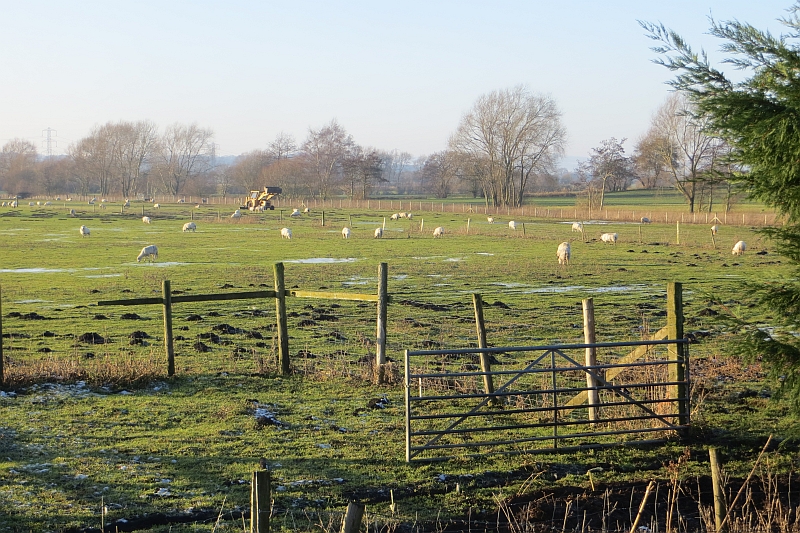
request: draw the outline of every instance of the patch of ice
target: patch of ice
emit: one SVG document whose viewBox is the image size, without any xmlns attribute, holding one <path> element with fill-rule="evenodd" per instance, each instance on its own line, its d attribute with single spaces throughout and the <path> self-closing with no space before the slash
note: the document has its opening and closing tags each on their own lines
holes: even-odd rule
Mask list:
<svg viewBox="0 0 800 533">
<path fill-rule="evenodd" d="M 344 263 L 348 263 L 357 261 L 357 258 L 331 258 L 320 257 L 316 258 L 312 258 L 291 260 L 284 260 L 285 263 L 312 264 L 327 264 Z"/>
</svg>

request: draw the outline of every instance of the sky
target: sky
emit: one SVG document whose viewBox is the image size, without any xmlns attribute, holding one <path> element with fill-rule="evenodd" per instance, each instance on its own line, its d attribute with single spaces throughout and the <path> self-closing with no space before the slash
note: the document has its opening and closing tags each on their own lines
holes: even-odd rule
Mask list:
<svg viewBox="0 0 800 533">
<path fill-rule="evenodd" d="M 580 1 L 576 0 L 352 0 L 311 0 L 139 1 L 96 0 L 6 2 L 0 2 L 0 145 L 16 137 L 34 142 L 41 153 L 47 153 L 46 130 L 50 128 L 52 154 L 61 154 L 95 127 L 108 122 L 150 120 L 162 128 L 175 123 L 194 124 L 213 130 L 218 155 L 237 155 L 265 147 L 281 133 L 290 134 L 301 144 L 309 132 L 336 120 L 361 146 L 410 152 L 415 158 L 443 150 L 462 117 L 482 94 L 523 85 L 533 93 L 552 97 L 560 109 L 568 137 L 563 166 L 569 169 L 607 138 L 626 139 L 625 150 L 631 153 L 637 139 L 646 132 L 652 116 L 669 95 L 672 72 L 653 63 L 652 42 L 636 21 L 659 22 L 681 34 L 695 48 L 704 48 L 715 60 L 721 41 L 707 35 L 710 17 L 720 21 L 736 19 L 777 34 L 787 31 L 778 21 L 792 4 L 789 0 L 674 0 L 666 2 L 635 0 Z"/>
</svg>

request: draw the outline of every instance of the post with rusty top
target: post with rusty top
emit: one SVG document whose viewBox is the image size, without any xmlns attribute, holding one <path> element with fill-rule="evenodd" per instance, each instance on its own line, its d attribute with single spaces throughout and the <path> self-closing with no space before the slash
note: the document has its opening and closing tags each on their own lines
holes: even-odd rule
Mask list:
<svg viewBox="0 0 800 533">
<path fill-rule="evenodd" d="M 379 384 L 385 381 L 384 371 L 386 362 L 386 331 L 388 300 L 388 291 L 387 287 L 388 281 L 388 263 L 379 263 L 378 282 L 377 324 L 376 331 L 376 378 Z"/>
<path fill-rule="evenodd" d="M 480 294 L 473 294 L 473 302 L 478 340 L 478 348 L 487 348 L 486 332 L 484 319 L 482 298 Z M 480 353 L 480 359 L 481 369 L 484 373 L 483 377 L 485 394 L 490 395 L 494 393 L 493 379 L 491 375 L 491 363 L 489 354 L 485 353 Z M 494 406 L 498 403 L 496 397 L 492 397 L 491 402 Z"/>
<path fill-rule="evenodd" d="M 282 375 L 288 375 L 290 371 L 289 346 L 288 337 L 288 321 L 286 309 L 285 295 L 284 267 L 283 263 L 279 262 L 274 264 L 274 285 L 276 293 L 276 311 L 278 335 L 279 360 L 280 370 Z"/>
<path fill-rule="evenodd" d="M 168 376 L 173 376 L 175 372 L 174 350 L 172 330 L 172 311 L 170 280 L 163 280 L 162 288 L 163 304 L 164 328 L 164 335 L 165 349 L 168 361 Z"/>
<path fill-rule="evenodd" d="M 587 396 L 589 407 L 589 420 L 594 421 L 598 419 L 599 411 L 599 394 L 597 388 L 597 381 L 595 377 L 599 369 L 593 369 L 590 371 L 586 372 Z M 589 298 L 582 301 L 584 326 L 584 342 L 587 344 L 596 344 L 596 336 L 593 298 Z M 597 366 L 596 347 L 587 347 L 585 351 L 585 366 Z"/>
<path fill-rule="evenodd" d="M 685 343 L 668 345 L 669 359 L 676 362 L 669 365 L 669 381 L 675 384 L 669 386 L 669 397 L 676 402 L 678 414 L 678 424 L 683 425 L 689 424 L 689 401 L 687 396 L 686 371 L 687 361 Z M 682 305 L 682 284 L 678 282 L 669 282 L 667 288 L 667 325 L 668 339 L 680 340 L 684 338 L 683 324 L 684 320 Z"/>
</svg>

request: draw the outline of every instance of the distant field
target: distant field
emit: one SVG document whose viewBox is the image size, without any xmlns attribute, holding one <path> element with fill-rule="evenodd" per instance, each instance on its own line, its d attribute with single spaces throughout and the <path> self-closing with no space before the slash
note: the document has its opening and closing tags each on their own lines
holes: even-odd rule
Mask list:
<svg viewBox="0 0 800 533">
<path fill-rule="evenodd" d="M 227 509 L 249 505 L 249 476 L 263 456 L 275 471 L 276 530 L 309 529 L 354 498 L 369 499 L 375 524 L 426 523 L 478 513 L 490 522 L 498 494 L 587 483 L 586 471 L 600 463 L 608 465 L 593 478 L 595 484 L 670 477 L 665 465 L 681 456 L 685 447 L 676 443 L 652 450 L 601 451 L 578 456 L 459 458 L 443 465 L 407 466 L 404 462 L 402 384 L 371 385 L 368 363 L 374 353 L 375 304 L 288 299 L 293 376 L 277 376 L 273 301 L 246 300 L 175 305 L 176 377 L 167 378 L 160 306 L 98 307 L 96 301 L 158 295 L 166 278 L 177 295 L 272 289 L 274 263 L 284 262 L 287 288 L 375 294 L 379 262 L 389 264 L 388 357 L 400 363 L 405 349 L 476 345 L 471 295 L 483 295 L 489 343 L 497 347 L 582 342 L 581 299 L 595 298 L 599 341 L 635 340 L 663 326 L 666 282 L 683 282 L 686 330 L 709 333 L 689 350 L 693 359 L 722 361 L 732 340 L 731 331 L 714 316 L 728 311 L 745 317 L 754 312 L 742 281 L 782 281 L 794 271 L 750 225 L 722 225 L 714 241 L 706 223 L 677 225 L 596 219 L 582 234 L 571 231 L 571 220 L 514 213 L 519 229 L 510 230 L 508 214 L 496 213 L 494 225 L 478 212 L 414 209 L 414 201 L 380 200 L 358 208 L 334 202 L 316 208 L 294 219 L 288 202 L 273 211 L 230 219 L 234 206 L 168 204 L 157 210 L 138 202 L 123 213 L 119 203 L 105 209 L 84 205 L 0 209 L 0 277 L 6 374 L 11 384 L 0 398 L 0 530 L 31 531 L 99 527 L 104 505 L 106 522 L 145 514 Z M 700 455 L 708 442 L 726 442 L 741 455 L 729 457 L 731 475 L 746 475 L 755 438 L 787 430 L 786 405 L 755 394 L 718 410 L 729 393 L 765 387 L 759 369 L 746 370 L 726 381 L 698 374 L 696 425 L 706 436 L 692 444 Z M 608 205 L 639 209 L 648 200 L 642 194 L 608 196 Z M 263 427 L 255 422 L 254 411 L 259 405 L 273 410 L 281 425 Z M 556 248 L 561 241 L 572 241 L 572 262 L 567 268 L 557 265 Z M 136 263 L 137 252 L 148 243 L 159 247 L 157 263 Z M 213 522 L 156 528 L 152 531 L 212 531 Z M 370 400 L 385 395 L 391 403 L 387 410 L 366 409 Z M 230 519 L 214 531 L 242 531 L 242 522 Z M 731 256 L 731 248 L 738 239 L 748 242 L 745 256 Z M 554 198 L 535 198 L 532 205 L 562 209 Z M 78 338 L 94 332 L 109 343 L 91 345 Z M 605 231 L 619 233 L 617 246 L 599 242 Z M 414 218 L 392 221 L 387 218 L 398 210 L 411 211 Z M 458 495 L 438 480 L 461 479 Z M 194 217 L 198 231 L 183 233 L 180 227 Z M 694 455 L 686 474 L 706 468 Z M 387 497 L 390 488 L 399 502 L 393 514 Z M 528 479 L 536 469 L 562 473 Z M 281 239 L 280 228 L 291 227 L 293 239 Z M 386 218 L 384 239 L 372 238 Z M 349 240 L 340 237 L 345 224 L 354 230 Z M 578 465 L 566 474 L 552 465 Z M 88 238 L 78 234 L 82 223 L 91 229 Z M 133 332 L 145 333 L 144 342 L 134 342 Z M 150 225 L 141 222 L 142 211 L 153 219 Z M 431 237 L 440 225 L 445 237 Z"/>
</svg>

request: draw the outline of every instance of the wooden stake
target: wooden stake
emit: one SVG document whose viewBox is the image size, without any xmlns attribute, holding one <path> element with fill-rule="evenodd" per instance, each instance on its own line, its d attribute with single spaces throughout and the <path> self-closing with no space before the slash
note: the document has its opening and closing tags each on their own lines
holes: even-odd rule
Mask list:
<svg viewBox="0 0 800 533">
<path fill-rule="evenodd" d="M 175 373 L 174 351 L 172 329 L 172 312 L 170 280 L 163 280 L 162 288 L 163 304 L 164 328 L 164 335 L 165 349 L 168 361 L 168 376 L 173 376 Z"/>
<path fill-rule="evenodd" d="M 594 313 L 593 298 L 582 299 L 584 327 L 584 341 L 587 345 L 596 343 L 595 321 Z M 597 381 L 593 373 L 597 373 L 597 368 L 590 372 L 586 372 L 587 396 L 589 406 L 588 419 L 595 422 L 599 417 L 599 408 L 595 406 L 599 405 L 599 394 L 597 390 Z M 596 348 L 592 347 L 587 347 L 585 353 L 585 366 L 597 366 Z"/>
<path fill-rule="evenodd" d="M 387 288 L 388 280 L 388 267 L 387 263 L 380 263 L 378 275 L 378 296 L 377 313 L 376 336 L 376 377 L 379 384 L 385 382 L 384 367 L 386 363 L 386 328 L 388 304 L 388 292 Z"/>
<path fill-rule="evenodd" d="M 632 533 L 636 533 L 638 525 L 641 519 L 641 516 L 645 508 L 655 483 L 654 481 L 650 481 L 648 485 L 639 508 L 638 512 L 629 532 Z"/>
<path fill-rule="evenodd" d="M 687 425 L 689 421 L 689 402 L 687 396 L 687 387 L 685 381 L 687 361 L 683 344 L 669 344 L 668 349 L 669 358 L 678 362 L 669 366 L 669 380 L 675 384 L 668 386 L 669 396 L 677 405 L 679 424 Z M 684 338 L 683 325 L 684 321 L 682 301 L 682 284 L 677 282 L 669 282 L 667 288 L 667 338 L 676 340 Z"/>
<path fill-rule="evenodd" d="M 2 325 L 2 290 L 0 286 L 0 384 L 4 383 L 4 361 L 3 348 Z"/>
<path fill-rule="evenodd" d="M 478 344 L 479 348 L 487 348 L 486 334 L 483 310 L 482 298 L 480 294 L 473 294 L 473 302 L 478 340 Z M 482 372 L 486 373 L 483 377 L 485 394 L 490 395 L 494 393 L 493 379 L 489 372 L 491 372 L 491 364 L 489 354 L 485 353 L 480 353 L 480 361 Z M 494 397 L 489 401 L 494 405 L 499 405 L 498 398 Z"/>
<path fill-rule="evenodd" d="M 270 472 L 266 471 L 255 471 L 252 476 L 251 491 L 251 522 L 250 533 L 269 533 L 269 519 L 271 510 L 270 481 Z"/>
<path fill-rule="evenodd" d="M 344 517 L 342 527 L 342 533 L 358 533 L 365 509 L 365 505 L 360 503 L 350 502 Z"/>
<path fill-rule="evenodd" d="M 285 296 L 284 265 L 280 262 L 274 264 L 274 283 L 276 294 L 276 316 L 278 332 L 279 356 L 280 367 L 282 376 L 290 374 L 290 363 L 288 333 L 288 319 L 286 311 Z"/>
<path fill-rule="evenodd" d="M 709 452 L 712 480 L 712 484 L 714 501 L 715 525 L 716 533 L 723 533 L 723 521 L 727 512 L 721 468 L 718 456 L 718 449 L 711 447 Z"/>
</svg>

